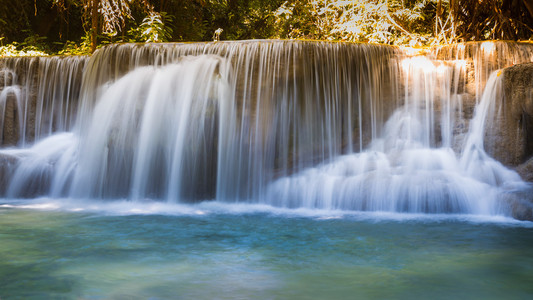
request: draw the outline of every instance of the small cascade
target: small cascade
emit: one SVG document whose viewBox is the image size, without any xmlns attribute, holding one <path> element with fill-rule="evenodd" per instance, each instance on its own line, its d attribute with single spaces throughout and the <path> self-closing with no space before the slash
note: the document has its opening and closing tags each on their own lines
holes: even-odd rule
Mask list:
<svg viewBox="0 0 533 300">
<path fill-rule="evenodd" d="M 492 187 L 498 187 L 504 185 L 512 185 L 516 184 L 520 185 L 520 177 L 514 172 L 508 169 L 491 157 L 485 152 L 484 141 L 486 127 L 486 123 L 494 119 L 496 111 L 496 99 L 503 97 L 502 78 L 502 71 L 495 71 L 490 76 L 480 102 L 476 109 L 474 118 L 471 122 L 469 134 L 463 149 L 460 162 L 462 167 L 466 172 L 469 177 L 475 178 L 488 184 Z"/>
<path fill-rule="evenodd" d="M 490 76 L 494 71 L 508 67 L 517 64 L 529 62 L 533 62 L 533 57 L 531 54 L 532 45 L 528 43 L 520 43 L 501 41 L 489 41 L 485 42 L 470 42 L 434 47 L 432 54 L 436 59 L 451 61 L 457 61 L 463 63 L 467 71 L 461 83 L 464 87 L 465 91 L 476 96 L 478 103 L 486 83 Z"/>
<path fill-rule="evenodd" d="M 403 107 L 399 108 L 386 123 L 383 137 L 375 140 L 369 148 L 362 152 L 341 156 L 332 161 L 304 171 L 299 174 L 279 179 L 270 185 L 265 202 L 286 207 L 316 207 L 327 209 L 424 213 L 467 213 L 488 215 L 502 213 L 502 204 L 497 201 L 506 191 L 526 186 L 517 174 L 487 155 L 483 148 L 484 124 L 493 112 L 495 97 L 501 96 L 501 72 L 496 71 L 490 76 L 480 104 L 477 106 L 462 153 L 456 154 L 446 142 L 437 148 L 431 141 L 431 128 L 427 122 L 434 110 L 426 101 L 436 99 L 432 93 L 437 81 L 433 73 L 414 81 Z M 405 64 L 416 63 L 409 68 L 423 67 L 427 71 L 434 67 L 432 62 L 418 59 L 405 61 Z M 425 99 L 421 104 L 415 99 Z"/>
<path fill-rule="evenodd" d="M 22 160 L 12 176 L 12 183 L 8 191 L 8 197 L 43 195 L 100 198 L 112 198 L 131 197 L 136 199 L 151 198 L 173 200 L 184 199 L 198 193 L 205 199 L 213 197 L 216 177 L 217 140 L 217 131 L 224 132 L 224 124 L 218 125 L 218 120 L 231 120 L 233 111 L 229 99 L 226 78 L 227 66 L 217 57 L 206 56 L 198 58 L 184 58 L 179 62 L 163 67 L 146 66 L 135 70 L 104 88 L 87 127 L 74 134 L 56 135 L 37 144 L 26 151 L 29 158 Z"/>
<path fill-rule="evenodd" d="M 88 57 L 28 57 L 6 58 L 0 59 L 0 114 L 1 118 L 0 145 L 16 145 L 24 147 L 36 140 L 49 136 L 55 132 L 68 131 L 75 122 L 82 77 L 84 66 Z"/>
<path fill-rule="evenodd" d="M 265 186 L 274 178 L 290 174 L 341 154 L 360 150 L 380 133 L 383 122 L 395 105 L 390 106 L 384 103 L 396 101 L 397 88 L 394 79 L 398 73 L 398 49 L 383 46 L 279 41 L 247 41 L 235 43 L 162 44 L 150 46 L 131 44 L 112 46 L 98 51 L 88 65 L 83 85 L 84 91 L 79 112 L 78 130 L 91 126 L 90 118 L 108 82 L 113 82 L 128 72 L 147 65 L 158 67 L 178 63 L 182 57 L 193 56 L 199 57 L 214 56 L 223 58 L 232 68 L 228 82 L 233 104 L 236 108 L 235 118 L 225 126 L 233 130 L 225 133 L 225 152 L 219 153 L 218 174 L 216 182 L 216 198 L 222 200 L 248 201 L 263 195 Z"/>
<path fill-rule="evenodd" d="M 441 47 L 426 55 L 410 56 L 398 48 L 378 45 L 291 41 L 243 41 L 210 43 L 142 45 L 138 44 L 112 45 L 99 50 L 87 62 L 82 58 L 62 78 L 46 77 L 53 82 L 67 80 L 50 95 L 44 84 L 35 103 L 40 115 L 32 132 L 37 141 L 32 147 L 0 150 L 0 161 L 10 161 L 0 168 L 7 179 L 0 181 L 3 195 L 11 198 L 44 196 L 92 199 L 130 199 L 134 201 L 153 199 L 171 202 L 194 202 L 206 200 L 257 203 L 286 207 L 427 213 L 501 214 L 501 193 L 524 186 L 519 176 L 488 155 L 484 150 L 485 125 L 495 113 L 495 100 L 502 97 L 502 82 L 496 67 L 508 66 L 498 56 L 514 55 L 513 63 L 533 60 L 533 46 L 511 44 L 506 48 L 497 43 L 490 58 L 488 46 L 458 45 L 459 53 Z M 0 99 L 24 99 L 27 88 L 20 84 L 14 67 L 3 68 L 4 85 Z M 4 100 L 0 107 L 8 123 L 8 106 L 18 102 Z M 62 106 L 52 101 L 54 93 L 63 95 Z M 18 143 L 23 146 L 31 140 L 23 136 Z M 21 132 L 27 132 L 26 123 L 20 123 Z M 75 76 L 83 66 L 83 78 Z"/>
</svg>

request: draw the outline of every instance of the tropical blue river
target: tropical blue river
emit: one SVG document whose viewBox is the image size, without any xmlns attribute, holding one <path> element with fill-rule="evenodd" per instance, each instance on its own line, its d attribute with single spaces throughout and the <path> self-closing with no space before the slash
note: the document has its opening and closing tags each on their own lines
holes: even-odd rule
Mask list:
<svg viewBox="0 0 533 300">
<path fill-rule="evenodd" d="M 32 202 L 0 200 L 0 299 L 11 299 L 533 299 L 533 224 L 497 217 L 420 215 L 277 209 L 265 206 L 210 203 L 191 206 L 169 205 L 152 202 L 133 204 L 129 202 L 85 203 L 40 199 Z"/>
</svg>

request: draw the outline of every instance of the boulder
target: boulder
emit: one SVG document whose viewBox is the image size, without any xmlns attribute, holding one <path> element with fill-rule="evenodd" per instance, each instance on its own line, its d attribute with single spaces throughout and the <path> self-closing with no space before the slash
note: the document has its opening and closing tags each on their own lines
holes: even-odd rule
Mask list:
<svg viewBox="0 0 533 300">
<path fill-rule="evenodd" d="M 495 114 L 487 120 L 486 126 L 485 147 L 488 153 L 508 167 L 516 167 L 526 162 L 533 154 L 533 63 L 526 63 L 517 65 L 504 69 L 502 73 L 503 77 L 503 94 L 496 98 L 501 102 L 495 103 Z M 533 177 L 533 175 L 526 175 L 526 177 Z M 526 171 L 526 167 L 520 169 Z"/>
<path fill-rule="evenodd" d="M 509 207 L 509 212 L 510 216 L 518 220 L 522 220 L 533 221 L 533 187 L 524 190 L 512 192 L 507 194 L 504 198 Z"/>
</svg>

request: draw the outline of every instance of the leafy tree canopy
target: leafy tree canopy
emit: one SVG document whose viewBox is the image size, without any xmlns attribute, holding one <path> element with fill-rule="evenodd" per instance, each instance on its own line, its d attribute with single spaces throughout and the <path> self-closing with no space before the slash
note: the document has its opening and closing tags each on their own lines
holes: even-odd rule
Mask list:
<svg viewBox="0 0 533 300">
<path fill-rule="evenodd" d="M 0 0 L 0 46 L 4 46 L 1 53 L 29 54 L 41 52 L 67 54 L 79 54 L 92 52 L 99 45 L 116 42 L 210 41 L 214 39 L 229 40 L 271 38 L 289 39 L 293 38 L 377 43 L 418 46 L 489 39 L 525 40 L 533 38 L 533 0 Z"/>
</svg>

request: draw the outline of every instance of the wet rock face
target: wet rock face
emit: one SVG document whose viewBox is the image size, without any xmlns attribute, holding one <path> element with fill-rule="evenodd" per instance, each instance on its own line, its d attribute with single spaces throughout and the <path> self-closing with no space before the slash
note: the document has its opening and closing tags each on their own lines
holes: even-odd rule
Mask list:
<svg viewBox="0 0 533 300">
<path fill-rule="evenodd" d="M 520 176 L 525 180 L 531 182 L 533 182 L 533 158 L 531 158 L 525 162 L 521 164 L 515 169 Z"/>
<path fill-rule="evenodd" d="M 519 163 L 523 163 L 527 159 L 533 156 L 533 63 L 527 63 L 518 65 L 508 68 L 504 72 L 504 90 L 505 100 L 510 102 L 511 106 L 509 109 L 511 116 L 510 122 L 514 122 L 518 121 L 518 131 L 522 140 L 520 145 L 521 155 Z"/>
<path fill-rule="evenodd" d="M 19 130 L 18 126 L 19 119 L 18 121 L 17 101 L 15 93 L 7 93 L 6 97 L 2 100 L 6 102 L 4 103 L 3 120 L 3 125 L 2 132 L 0 132 L 0 141 L 3 146 L 7 146 L 16 145 L 19 135 L 18 130 Z"/>
<path fill-rule="evenodd" d="M 13 84 L 14 78 L 15 75 L 13 73 L 6 69 L 3 69 L 3 67 L 0 63 L 0 88 L 7 86 L 9 86 Z"/>
<path fill-rule="evenodd" d="M 2 193 L 6 191 L 13 168 L 17 163 L 17 158 L 14 156 L 3 153 L 1 153 L 0 156 L 0 190 Z M 0 194 L 0 196 L 5 196 L 2 194 Z"/>
<path fill-rule="evenodd" d="M 510 167 L 516 167 L 526 162 L 533 154 L 533 63 L 526 63 L 517 65 L 504 69 L 502 75 L 504 76 L 503 85 L 503 94 L 501 98 L 500 103 L 496 103 L 496 112 L 493 119 L 487 120 L 487 124 L 485 146 L 488 153 L 504 164 Z M 528 175 L 527 177 L 533 177 L 533 175 Z"/>
</svg>

